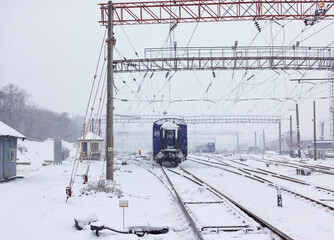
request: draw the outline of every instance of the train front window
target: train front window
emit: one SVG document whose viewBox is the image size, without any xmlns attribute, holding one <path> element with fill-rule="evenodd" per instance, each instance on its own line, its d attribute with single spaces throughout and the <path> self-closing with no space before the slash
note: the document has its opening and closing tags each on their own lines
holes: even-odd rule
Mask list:
<svg viewBox="0 0 334 240">
<path fill-rule="evenodd" d="M 172 131 L 168 131 L 167 134 L 167 139 L 173 139 L 174 137 L 174 132 Z"/>
<path fill-rule="evenodd" d="M 175 132 L 172 130 L 168 130 L 170 131 L 166 131 L 166 147 L 167 149 L 171 149 L 175 148 Z"/>
</svg>

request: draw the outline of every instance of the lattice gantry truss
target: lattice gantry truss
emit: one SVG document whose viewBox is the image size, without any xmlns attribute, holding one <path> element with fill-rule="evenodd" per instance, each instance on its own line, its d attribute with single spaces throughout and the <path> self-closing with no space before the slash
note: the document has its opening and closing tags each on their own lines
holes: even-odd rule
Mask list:
<svg viewBox="0 0 334 240">
<path fill-rule="evenodd" d="M 172 21 L 179 23 L 204 22 L 231 21 L 264 20 L 293 20 L 316 21 L 326 19 L 334 19 L 332 8 L 334 4 L 333 0 L 288 0 L 284 1 L 270 0 L 260 0 L 256 1 L 244 0 L 194 0 L 190 1 L 178 0 L 169 1 L 163 1 L 141 2 L 125 2 L 113 3 L 113 21 L 114 25 L 152 24 L 159 23 L 169 23 Z M 101 18 L 99 22 L 103 25 L 107 25 L 107 7 L 107 3 L 100 4 L 101 14 Z"/>
<path fill-rule="evenodd" d="M 152 123 L 157 120 L 161 118 L 173 118 L 184 119 L 187 124 L 209 124 L 232 123 L 257 123 L 276 124 L 280 124 L 282 119 L 278 116 L 254 115 L 221 115 L 199 116 L 178 116 L 170 115 L 172 116 L 166 115 L 161 116 L 149 115 L 114 115 L 114 123 Z"/>
<path fill-rule="evenodd" d="M 294 46 L 286 47 L 234 47 L 208 48 L 155 48 L 145 49 L 145 58 L 141 59 L 132 59 L 114 60 L 114 71 L 119 73 L 128 72 L 168 71 L 197 70 L 242 70 L 255 69 L 259 70 L 263 69 L 280 70 L 334 70 L 334 48 L 326 47 L 298 47 Z"/>
</svg>

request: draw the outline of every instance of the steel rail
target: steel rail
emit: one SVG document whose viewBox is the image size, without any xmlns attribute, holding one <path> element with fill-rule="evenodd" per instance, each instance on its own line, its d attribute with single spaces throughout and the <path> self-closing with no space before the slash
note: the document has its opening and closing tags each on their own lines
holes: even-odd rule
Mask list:
<svg viewBox="0 0 334 240">
<path fill-rule="evenodd" d="M 223 201 L 196 202 L 183 202 L 180 197 L 175 188 L 164 168 L 162 166 L 162 170 L 169 184 L 170 189 L 166 184 L 159 176 L 150 170 L 144 167 L 136 161 L 132 161 L 137 165 L 143 168 L 151 173 L 161 181 L 170 192 L 174 198 L 177 202 L 192 227 L 193 230 L 199 234 L 195 234 L 199 239 L 203 239 L 203 238 L 200 232 L 196 227 L 196 225 L 194 221 L 191 217 L 184 205 L 185 204 L 197 204 L 220 203 L 224 203 L 222 202 L 228 203 L 229 200 L 217 194 L 211 189 L 206 186 L 206 189 L 212 193 L 217 197 Z M 205 226 L 201 227 L 201 232 L 205 229 L 209 229 L 216 228 L 223 229 L 223 231 L 237 231 L 241 229 L 246 230 L 251 227 L 248 225 L 242 225 L 238 226 Z M 166 169 L 175 174 L 179 175 L 202 187 L 205 185 L 193 178 L 181 174 L 177 172 L 170 169 Z M 238 213 L 244 218 L 243 222 L 247 221 L 247 214 L 246 214 L 235 206 L 233 203 L 229 203 L 230 207 Z M 160 167 L 159 164 L 155 166 Z"/>
<path fill-rule="evenodd" d="M 287 162 L 265 158 L 265 160 L 254 158 L 256 157 L 250 157 L 254 160 L 262 162 L 272 162 L 276 164 L 288 167 L 294 168 L 298 169 L 297 168 L 301 167 L 308 168 L 316 172 L 317 172 L 330 175 L 334 175 L 334 172 L 330 172 L 319 169 L 320 167 L 304 164 L 299 164 L 295 163 Z M 334 168 L 330 169 L 328 170 L 334 170 Z M 328 168 L 330 168 L 329 166 Z"/>
<path fill-rule="evenodd" d="M 156 174 L 152 171 L 140 165 L 139 163 L 135 162 L 134 163 L 139 166 L 143 168 L 152 174 L 159 179 L 160 182 L 167 188 L 178 204 L 183 213 L 188 221 L 196 237 L 201 240 L 205 240 L 203 238 L 196 227 L 194 222 L 185 208 L 184 204 L 183 203 L 175 189 L 168 176 L 162 166 L 161 168 L 164 174 L 164 175 L 169 183 L 171 189 L 167 186 L 165 182 Z"/>
<path fill-rule="evenodd" d="M 183 203 L 170 179 L 166 173 L 163 167 L 161 167 L 162 170 L 173 191 L 175 195 L 175 197 L 182 211 L 186 217 L 189 222 L 192 229 L 198 239 L 203 240 L 204 240 L 196 226 L 195 223 L 186 209 Z"/>
<path fill-rule="evenodd" d="M 334 194 L 334 189 L 327 188 L 323 186 L 313 185 L 315 184 L 311 183 L 298 179 L 284 175 L 275 173 L 275 172 L 268 171 L 260 168 L 255 168 L 259 171 L 255 171 L 250 169 L 242 169 L 243 173 L 244 172 L 249 174 L 249 170 L 250 172 L 254 172 L 266 175 L 271 175 L 269 176 L 293 182 L 300 184 L 316 188 L 324 192 L 326 192 L 330 194 Z M 243 163 L 240 163 L 234 160 L 230 160 L 233 162 L 247 167 L 252 167 L 248 165 Z M 219 163 L 224 163 L 224 166 L 226 166 L 226 163 L 222 162 L 218 159 L 217 160 L 221 162 Z M 260 171 L 263 171 L 264 173 L 259 172 Z M 231 167 L 234 167 L 230 165 L 228 165 Z M 240 171 L 241 171 L 241 169 L 239 169 Z"/>
<path fill-rule="evenodd" d="M 266 170 L 261 168 L 256 168 L 258 171 L 255 171 L 251 169 L 243 169 L 245 173 L 249 173 L 247 171 L 255 172 L 277 178 L 296 183 L 307 186 L 313 187 L 318 189 L 322 191 L 325 191 L 331 194 L 334 194 L 334 189 L 327 188 L 322 186 L 315 185 L 312 183 L 307 182 L 299 179 L 284 175 L 269 171 Z M 233 162 L 247 167 L 252 167 L 246 164 L 240 163 L 234 160 L 230 160 Z M 219 159 L 216 160 L 220 161 Z M 261 172 L 263 173 L 259 172 L 260 171 L 263 171 Z"/>
<path fill-rule="evenodd" d="M 217 168 L 223 170 L 239 175 L 252 179 L 265 184 L 268 186 L 277 188 L 275 187 L 279 186 L 279 185 L 275 183 L 261 177 L 257 176 L 253 174 L 249 175 L 244 175 L 231 170 L 229 170 L 223 167 L 217 166 L 212 165 L 207 163 L 202 163 L 206 160 L 191 160 L 188 156 L 188 160 L 191 161 L 195 162 L 199 164 L 206 165 L 210 167 Z M 328 205 L 323 203 L 304 195 L 282 186 L 279 187 L 284 191 L 292 194 L 305 199 L 322 206 L 322 207 L 327 208 L 333 211 L 334 211 L 334 207 Z M 229 166 L 228 166 L 236 169 L 240 171 L 237 167 Z M 219 163 L 210 162 L 210 163 L 219 165 Z"/>
<path fill-rule="evenodd" d="M 281 238 L 284 240 L 292 240 L 294 239 L 283 232 L 255 214 L 243 206 L 218 190 L 206 182 L 202 180 L 193 174 L 181 167 L 180 167 L 183 171 L 190 175 L 198 181 L 204 184 L 209 188 L 207 189 L 211 189 L 211 192 L 218 196 L 222 197 L 226 199 L 236 206 L 261 225 L 261 226 L 266 227 L 276 234 Z"/>
</svg>

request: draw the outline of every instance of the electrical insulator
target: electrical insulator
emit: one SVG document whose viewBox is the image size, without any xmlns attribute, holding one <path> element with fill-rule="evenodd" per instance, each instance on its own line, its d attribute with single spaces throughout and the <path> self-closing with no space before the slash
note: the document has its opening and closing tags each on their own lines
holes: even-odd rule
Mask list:
<svg viewBox="0 0 334 240">
<path fill-rule="evenodd" d="M 254 23 L 259 33 L 260 31 L 261 33 L 261 28 L 258 22 L 256 20 Z"/>
<path fill-rule="evenodd" d="M 167 78 L 169 74 L 169 70 L 166 74 L 165 78 Z"/>
<path fill-rule="evenodd" d="M 172 31 L 177 27 L 178 23 L 179 22 L 175 22 L 170 28 L 170 31 Z"/>
<path fill-rule="evenodd" d="M 153 77 L 154 73 L 153 71 L 150 77 L 151 79 Z"/>
<path fill-rule="evenodd" d="M 213 78 L 217 77 L 216 76 L 214 71 L 211 73 L 213 74 Z"/>
</svg>

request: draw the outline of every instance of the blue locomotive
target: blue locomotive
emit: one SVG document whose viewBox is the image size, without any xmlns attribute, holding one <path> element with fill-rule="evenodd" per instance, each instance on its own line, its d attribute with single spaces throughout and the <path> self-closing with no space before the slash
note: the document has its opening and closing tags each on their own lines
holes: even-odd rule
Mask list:
<svg viewBox="0 0 334 240">
<path fill-rule="evenodd" d="M 210 142 L 208 143 L 203 145 L 197 146 L 195 147 L 195 151 L 198 152 L 206 152 L 204 153 L 214 152 L 216 151 L 215 144 L 214 142 Z"/>
<path fill-rule="evenodd" d="M 164 162 L 169 162 L 176 166 L 187 158 L 187 125 L 183 119 L 171 118 L 164 118 L 154 122 L 153 127 L 153 159 L 157 162 L 161 164 Z"/>
</svg>

